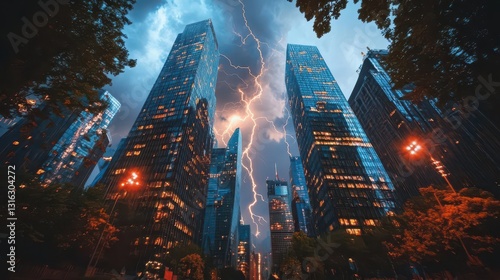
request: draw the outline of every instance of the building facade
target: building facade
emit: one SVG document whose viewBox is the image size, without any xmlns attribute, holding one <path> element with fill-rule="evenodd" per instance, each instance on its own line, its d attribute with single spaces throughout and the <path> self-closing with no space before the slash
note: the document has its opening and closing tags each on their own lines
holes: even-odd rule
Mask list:
<svg viewBox="0 0 500 280">
<path fill-rule="evenodd" d="M 211 155 L 211 159 L 209 172 L 208 189 L 203 232 L 203 246 L 205 254 L 210 255 L 214 262 L 215 267 L 220 269 L 228 267 L 236 267 L 238 258 L 238 228 L 240 217 L 240 199 L 241 179 L 242 165 L 241 167 L 242 140 L 240 130 L 238 127 L 234 132 L 227 144 L 227 148 L 213 148 Z"/>
<path fill-rule="evenodd" d="M 213 139 L 212 127 L 215 111 L 215 89 L 219 57 L 218 46 L 211 19 L 187 25 L 182 33 L 178 35 L 163 67 L 124 143 L 120 153 L 116 154 L 99 182 L 108 186 L 108 198 L 112 201 L 118 196 L 122 197 L 121 201 L 129 205 L 115 218 L 115 224 L 121 229 L 119 242 L 108 251 L 108 259 L 113 266 L 127 268 L 127 274 L 136 274 L 148 279 L 162 277 L 165 269 L 164 262 L 169 249 L 180 243 L 193 243 L 201 245 L 209 162 Z M 137 185 L 137 189 L 129 189 L 125 183 L 132 175 Z"/>
<path fill-rule="evenodd" d="M 271 271 L 278 274 L 281 264 L 287 256 L 288 252 L 291 248 L 291 244 L 294 227 L 289 198 L 289 187 L 287 182 L 276 177 L 275 180 L 266 180 L 267 188 L 267 192 L 269 204 L 269 222 L 270 226 L 271 248 L 272 262 Z"/>
<path fill-rule="evenodd" d="M 44 171 L 40 176 L 44 184 L 61 183 L 68 182 L 79 188 L 83 188 L 93 169 L 105 152 L 107 147 L 111 143 L 110 134 L 106 132 L 111 121 L 117 113 L 121 105 L 108 91 L 100 91 L 100 99 L 108 104 L 107 108 L 103 112 L 96 114 L 84 111 L 80 113 L 78 119 L 73 122 L 49 152 L 49 156 L 40 169 Z"/>
<path fill-rule="evenodd" d="M 496 151 L 500 150 L 500 129 L 478 109 L 466 114 L 457 108 L 456 104 L 446 106 L 442 109 L 437 107 L 433 100 L 423 100 L 417 104 L 400 98 L 412 91 L 411 87 L 401 90 L 392 89 L 391 80 L 383 65 L 383 59 L 388 53 L 384 50 L 370 50 L 364 59 L 357 82 L 349 99 L 350 104 L 392 179 L 402 200 L 407 199 L 418 194 L 418 188 L 433 185 L 443 185 L 447 184 L 436 170 L 429 155 L 443 163 L 446 169 L 445 174 L 451 183 L 458 188 L 465 186 L 483 188 L 499 196 L 500 174 L 500 157 Z M 421 155 L 411 155 L 405 148 L 411 141 L 416 141 L 425 149 Z"/>
<path fill-rule="evenodd" d="M 241 271 L 245 275 L 245 279 L 249 280 L 251 276 L 250 270 L 252 269 L 251 265 L 251 230 L 250 225 L 246 225 L 240 224 L 238 232 L 239 237 L 238 248 L 237 255 L 238 253 L 237 262 L 237 269 Z"/>
<path fill-rule="evenodd" d="M 99 159 L 105 152 L 110 140 L 106 130 L 109 124 L 120 108 L 120 104 L 109 92 L 101 90 L 99 93 L 102 101 L 108 103 L 107 109 L 100 113 L 92 113 L 80 110 L 69 110 L 63 107 L 60 108 L 61 112 L 57 113 L 50 107 L 43 103 L 34 108 L 30 115 L 17 118 L 16 121 L 0 139 L 2 146 L 0 153 L 6 164 L 16 165 L 18 171 L 36 175 L 44 184 L 63 183 L 69 183 L 76 188 L 83 188 L 93 169 Z"/>
<path fill-rule="evenodd" d="M 308 190 L 305 178 L 303 166 L 300 157 L 296 156 L 290 158 L 290 162 L 289 175 L 292 194 L 291 206 L 292 208 L 292 214 L 294 221 L 294 231 L 301 231 L 305 233 L 309 236 L 314 236 L 314 226 L 312 218 L 312 212 L 309 199 Z"/>
<path fill-rule="evenodd" d="M 349 234 L 360 234 L 379 224 L 382 217 L 393 214 L 396 208 L 394 187 L 377 155 L 316 46 L 289 45 L 287 49 L 286 74 L 286 86 L 299 149 L 309 193 L 316 233 L 319 234 L 343 227 Z"/>
</svg>

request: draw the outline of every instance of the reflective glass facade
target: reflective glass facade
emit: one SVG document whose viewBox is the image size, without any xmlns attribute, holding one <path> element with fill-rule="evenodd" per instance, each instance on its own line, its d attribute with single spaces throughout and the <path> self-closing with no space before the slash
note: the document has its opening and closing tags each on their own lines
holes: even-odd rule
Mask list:
<svg viewBox="0 0 500 280">
<path fill-rule="evenodd" d="M 149 279 L 163 276 L 165 258 L 168 250 L 180 242 L 201 244 L 210 154 L 213 140 L 212 127 L 215 108 L 215 89 L 219 57 L 218 47 L 211 19 L 187 25 L 182 33 L 178 35 L 164 65 L 124 143 L 122 153 L 116 154 L 100 181 L 109 187 L 108 196 L 111 202 L 118 195 L 125 197 L 123 200 L 132 205 L 118 215 L 116 222 L 121 228 L 121 239 L 108 253 L 121 258 L 110 258 L 113 265 L 117 267 L 126 267 L 131 274 L 138 273 Z M 137 174 L 138 190 L 121 189 L 121 184 L 134 173 Z"/>
<path fill-rule="evenodd" d="M 235 131 L 228 142 L 226 148 L 217 148 L 212 150 L 209 174 L 208 189 L 203 236 L 203 247 L 206 254 L 212 257 L 214 264 L 217 268 L 222 268 L 231 266 L 235 268 L 237 263 L 238 239 L 238 233 L 240 202 L 241 174 L 241 163 L 242 143 L 240 130 L 238 127 Z"/>
<path fill-rule="evenodd" d="M 271 242 L 272 266 L 272 271 L 278 274 L 281 264 L 287 256 L 288 252 L 291 247 L 291 241 L 294 230 L 293 218 L 291 212 L 288 195 L 288 185 L 286 181 L 275 179 L 277 180 L 266 180 L 269 205 L 269 218 Z"/>
<path fill-rule="evenodd" d="M 9 128 L 0 138 L 1 145 L 0 156 L 5 164 L 15 165 L 18 173 L 28 173 L 36 176 L 46 184 L 51 183 L 70 183 L 77 188 L 83 188 L 86 181 L 90 175 L 92 170 L 110 142 L 106 132 L 107 127 L 121 105 L 110 93 L 100 90 L 101 99 L 109 102 L 109 107 L 103 112 L 96 115 L 80 110 L 69 110 L 62 106 L 55 112 L 53 108 L 43 103 L 33 107 L 32 112 L 29 117 L 18 117 L 11 123 Z"/>
<path fill-rule="evenodd" d="M 94 114 L 85 111 L 81 112 L 77 120 L 74 121 L 52 148 L 49 153 L 49 157 L 41 167 L 44 172 L 40 175 L 44 184 L 71 182 L 76 187 L 83 188 L 93 169 L 106 150 L 111 141 L 107 132 L 109 124 L 118 111 L 121 105 L 108 91 L 100 91 L 101 100 L 108 103 L 107 108 L 102 112 L 98 114 Z"/>
<path fill-rule="evenodd" d="M 314 236 L 314 225 L 312 219 L 312 212 L 309 199 L 308 190 L 305 178 L 303 166 L 300 157 L 296 156 L 294 157 L 290 157 L 290 164 L 289 173 L 291 189 L 293 193 L 291 202 L 293 219 L 294 219 L 294 225 L 295 231 L 301 231 L 310 236 Z"/>
<path fill-rule="evenodd" d="M 240 224 L 238 232 L 239 238 L 238 249 L 237 253 L 238 257 L 237 264 L 237 269 L 243 272 L 245 279 L 250 279 L 251 259 L 251 232 L 250 225 L 244 225 Z"/>
<path fill-rule="evenodd" d="M 349 103 L 374 146 L 389 174 L 402 200 L 418 194 L 418 188 L 430 185 L 447 185 L 436 171 L 427 153 L 419 157 L 413 157 L 404 149 L 411 141 L 416 140 L 436 159 L 444 163 L 448 178 L 455 187 L 472 186 L 486 189 L 499 196 L 498 187 L 500 183 L 500 157 L 497 152 L 500 148 L 500 129 L 479 110 L 468 113 L 464 113 L 454 105 L 438 108 L 433 100 L 424 100 L 416 104 L 399 98 L 411 91 L 411 86 L 402 91 L 393 89 L 391 80 L 383 66 L 383 59 L 388 53 L 384 50 L 370 50 L 364 59 L 357 82 L 349 99 Z"/>
<path fill-rule="evenodd" d="M 286 75 L 286 86 L 299 149 L 304 169 L 317 235 L 341 227 L 351 234 L 359 234 L 379 224 L 381 217 L 394 213 L 396 208 L 394 187 L 376 153 L 321 55 L 315 46 L 287 45 Z"/>
</svg>

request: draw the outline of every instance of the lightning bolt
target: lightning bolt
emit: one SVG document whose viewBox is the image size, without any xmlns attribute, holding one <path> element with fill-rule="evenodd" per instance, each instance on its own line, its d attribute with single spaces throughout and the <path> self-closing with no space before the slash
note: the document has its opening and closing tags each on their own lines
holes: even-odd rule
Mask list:
<svg viewBox="0 0 500 280">
<path fill-rule="evenodd" d="M 265 202 L 264 196 L 258 192 L 257 185 L 254 175 L 253 151 L 258 123 L 258 120 L 263 119 L 270 123 L 275 131 L 284 136 L 285 141 L 287 145 L 287 151 L 290 156 L 290 146 L 287 141 L 287 137 L 293 137 L 286 134 L 286 128 L 290 115 L 287 110 L 287 118 L 280 131 L 274 122 L 265 117 L 257 116 L 252 109 L 255 103 L 260 101 L 264 91 L 262 78 L 266 71 L 266 64 L 263 53 L 262 48 L 267 47 L 271 52 L 268 58 L 270 59 L 273 55 L 282 53 L 273 48 L 267 43 L 260 40 L 254 33 L 248 21 L 244 4 L 242 0 L 237 0 L 241 7 L 241 13 L 246 31 L 247 35 L 243 35 L 233 29 L 233 34 L 239 38 L 241 43 L 240 47 L 251 41 L 255 43 L 255 49 L 258 54 L 258 71 L 253 70 L 248 66 L 235 65 L 230 58 L 223 54 L 220 56 L 226 60 L 231 68 L 238 71 L 243 71 L 248 74 L 248 78 L 244 79 L 235 73 L 228 73 L 222 66 L 219 70 L 227 76 L 236 76 L 242 83 L 236 88 L 224 81 L 220 81 L 226 84 L 233 92 L 238 93 L 240 97 L 240 101 L 224 105 L 223 109 L 219 111 L 219 117 L 223 115 L 230 115 L 230 118 L 221 118 L 225 123 L 225 128 L 219 131 L 214 129 L 214 131 L 225 145 L 228 138 L 239 124 L 245 122 L 250 125 L 250 130 L 248 144 L 243 147 L 242 156 L 242 166 L 248 175 L 253 195 L 253 200 L 248 206 L 250 217 L 256 229 L 255 234 L 257 238 L 260 234 L 260 226 L 267 222 L 265 218 L 255 213 L 254 208 L 260 201 Z"/>
<path fill-rule="evenodd" d="M 230 67 L 237 70 L 243 70 L 247 72 L 254 86 L 255 90 L 251 96 L 245 94 L 245 90 L 249 89 L 249 84 L 243 79 L 236 74 L 230 74 L 223 72 L 228 76 L 237 76 L 242 82 L 246 86 L 237 88 L 234 92 L 238 92 L 240 96 L 240 103 L 244 109 L 243 112 L 239 112 L 226 120 L 228 123 L 223 131 L 217 133 L 224 143 L 226 136 L 230 134 L 238 123 L 248 121 L 251 125 L 251 131 L 248 143 L 244 148 L 242 152 L 242 166 L 248 174 L 253 194 L 253 201 L 248 207 L 251 219 L 256 228 L 256 236 L 260 235 L 259 225 L 266 222 L 265 218 L 253 212 L 253 208 L 259 200 L 264 201 L 263 197 L 257 190 L 257 184 L 253 174 L 254 170 L 253 161 L 250 152 L 253 146 L 257 127 L 257 118 L 251 108 L 255 102 L 261 99 L 264 90 L 261 81 L 266 69 L 266 65 L 261 47 L 262 43 L 254 33 L 248 22 L 244 3 L 240 0 L 237 0 L 241 6 L 241 12 L 248 35 L 244 36 L 233 30 L 234 34 L 239 37 L 241 41 L 241 45 L 245 45 L 249 39 L 253 40 L 256 44 L 256 49 L 259 56 L 258 62 L 260 66 L 257 73 L 253 73 L 249 66 L 241 66 L 233 64 L 231 60 L 225 55 L 221 53 L 221 57 L 225 58 L 229 63 Z M 230 85 L 228 85 L 231 90 L 232 88 Z"/>
</svg>

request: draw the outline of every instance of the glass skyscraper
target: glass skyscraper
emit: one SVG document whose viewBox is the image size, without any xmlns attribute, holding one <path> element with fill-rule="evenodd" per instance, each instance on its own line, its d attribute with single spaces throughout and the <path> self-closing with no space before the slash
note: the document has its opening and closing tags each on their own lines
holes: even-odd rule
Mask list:
<svg viewBox="0 0 500 280">
<path fill-rule="evenodd" d="M 214 264 L 217 268 L 236 267 L 238 255 L 238 228 L 240 217 L 240 209 L 241 167 L 242 142 L 240 130 L 238 127 L 234 132 L 227 144 L 227 148 L 214 148 L 212 151 L 209 172 L 208 191 L 205 214 L 205 219 L 203 233 L 203 246 L 205 254 L 209 255 L 213 258 Z"/>
<path fill-rule="evenodd" d="M 215 91 L 219 58 L 218 44 L 211 20 L 205 20 L 186 26 L 183 32 L 178 35 L 163 67 L 126 139 L 119 154 L 115 154 L 100 182 L 108 186 L 108 199 L 113 200 L 120 196 L 119 201 L 129 204 L 128 211 L 119 212 L 114 222 L 121 230 L 118 243 L 109 250 L 109 263 L 118 268 L 125 266 L 132 274 L 137 273 L 148 279 L 163 277 L 165 260 L 170 248 L 179 243 L 195 243 L 201 246 L 204 213 L 210 156 L 213 139 L 212 126 L 216 106 Z M 139 188 L 129 189 L 125 183 L 132 175 Z"/>
<path fill-rule="evenodd" d="M 317 234 L 341 228 L 352 234 L 360 234 L 379 224 L 383 216 L 393 214 L 396 208 L 394 187 L 376 153 L 321 55 L 316 47 L 289 44 L 287 48 L 286 65 L 286 86 L 299 149 L 304 169 Z"/>
<path fill-rule="evenodd" d="M 412 91 L 411 85 L 403 90 L 393 90 L 391 79 L 383 65 L 383 59 L 388 53 L 384 50 L 370 50 L 365 56 L 357 82 L 349 99 L 349 103 L 374 146 L 403 200 L 418 194 L 418 188 L 433 185 L 446 185 L 446 183 L 432 164 L 427 152 L 431 153 L 434 158 L 444 163 L 449 181 L 458 188 L 464 186 L 473 186 L 485 189 L 499 195 L 498 187 L 500 183 L 500 157 L 497 152 L 500 148 L 500 128 L 481 112 L 480 108 L 469 113 L 464 113 L 454 105 L 447 104 L 443 109 L 438 108 L 433 100 L 423 100 L 416 104 L 400 98 Z M 425 148 L 420 158 L 411 156 L 404 148 L 415 139 Z"/>
<path fill-rule="evenodd" d="M 272 272 L 279 273 L 281 264 L 287 256 L 292 244 L 292 236 L 294 231 L 294 227 L 289 198 L 289 188 L 287 182 L 279 179 L 278 177 L 274 180 L 266 180 L 269 208 L 269 218 L 271 243 L 272 265 Z"/>
<path fill-rule="evenodd" d="M 105 152 L 107 147 L 111 143 L 110 135 L 106 132 L 109 124 L 118 111 L 121 105 L 108 91 L 100 91 L 100 99 L 108 104 L 107 108 L 103 112 L 96 114 L 84 111 L 81 112 L 77 120 L 74 121 L 52 148 L 49 153 L 49 157 L 41 167 L 44 172 L 40 175 L 44 184 L 59 183 L 68 182 L 79 188 L 83 188 L 94 167 Z"/>
<path fill-rule="evenodd" d="M 242 271 L 245 276 L 245 279 L 250 279 L 251 261 L 251 230 L 250 225 L 239 224 L 239 228 L 238 233 L 239 239 L 237 255 L 238 256 L 237 267 L 238 270 Z"/>
<path fill-rule="evenodd" d="M 314 236 L 314 225 L 312 219 L 312 214 L 306 181 L 305 178 L 303 166 L 300 157 L 296 156 L 290 158 L 290 164 L 289 173 L 292 196 L 291 205 L 295 231 L 301 231 L 310 236 Z"/>
<path fill-rule="evenodd" d="M 0 155 L 5 164 L 16 165 L 17 172 L 33 174 L 45 184 L 58 183 L 70 183 L 76 188 L 83 188 L 93 169 L 99 159 L 105 152 L 110 140 L 106 129 L 120 107 L 120 103 L 107 91 L 101 90 L 99 93 L 102 101 L 108 103 L 108 107 L 103 112 L 96 114 L 80 110 L 69 110 L 63 107 L 57 114 L 52 108 L 43 102 L 33 109 L 33 113 L 26 117 L 18 117 L 16 121 L 0 139 L 1 146 Z"/>
</svg>

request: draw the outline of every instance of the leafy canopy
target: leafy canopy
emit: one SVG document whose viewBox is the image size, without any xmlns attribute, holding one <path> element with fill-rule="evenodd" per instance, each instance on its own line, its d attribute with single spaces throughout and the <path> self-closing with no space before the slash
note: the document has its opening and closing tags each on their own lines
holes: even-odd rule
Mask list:
<svg viewBox="0 0 500 280">
<path fill-rule="evenodd" d="M 15 116 L 20 109 L 29 109 L 26 97 L 44 100 L 54 107 L 63 105 L 71 109 L 80 109 L 100 100 L 96 91 L 111 82 L 110 75 L 118 75 L 126 67 L 134 67 L 137 61 L 129 59 L 124 40 L 127 36 L 121 31 L 125 26 L 131 23 L 126 16 L 136 0 L 100 0 L 78 1 L 46 0 L 42 1 L 20 0 L 8 2 L 9 8 L 3 9 L 0 27 L 2 37 L 0 44 L 0 115 L 7 117 Z M 44 5 L 38 3 L 50 3 Z"/>
<path fill-rule="evenodd" d="M 465 247 L 473 257 L 492 252 L 499 243 L 500 239 L 494 228 L 498 223 L 500 212 L 500 201 L 496 200 L 490 193 L 475 188 L 465 188 L 456 193 L 449 190 L 441 190 L 430 187 L 420 189 L 422 196 L 410 200 L 405 206 L 405 211 L 397 218 L 401 226 L 399 233 L 394 234 L 394 240 L 387 243 L 392 257 L 424 264 L 435 264 L 443 268 L 454 270 L 460 269 L 460 266 L 465 267 L 468 260 L 465 251 Z"/>
<path fill-rule="evenodd" d="M 390 42 L 389 53 L 385 61 L 395 87 L 400 89 L 411 84 L 414 90 L 405 97 L 417 102 L 425 97 L 438 99 L 441 105 L 449 101 L 460 101 L 465 98 L 477 95 L 488 96 L 497 91 L 500 84 L 500 27 L 497 21 L 500 16 L 500 0 L 463 0 L 459 1 L 439 0 L 423 0 L 419 1 L 401 0 L 354 0 L 354 4 L 360 2 L 359 17 L 363 22 L 374 22 L 384 35 Z M 339 18 L 342 10 L 346 8 L 348 0 L 297 0 L 296 5 L 305 16 L 308 21 L 314 19 L 313 28 L 319 38 L 331 31 L 331 20 Z"/>
</svg>

